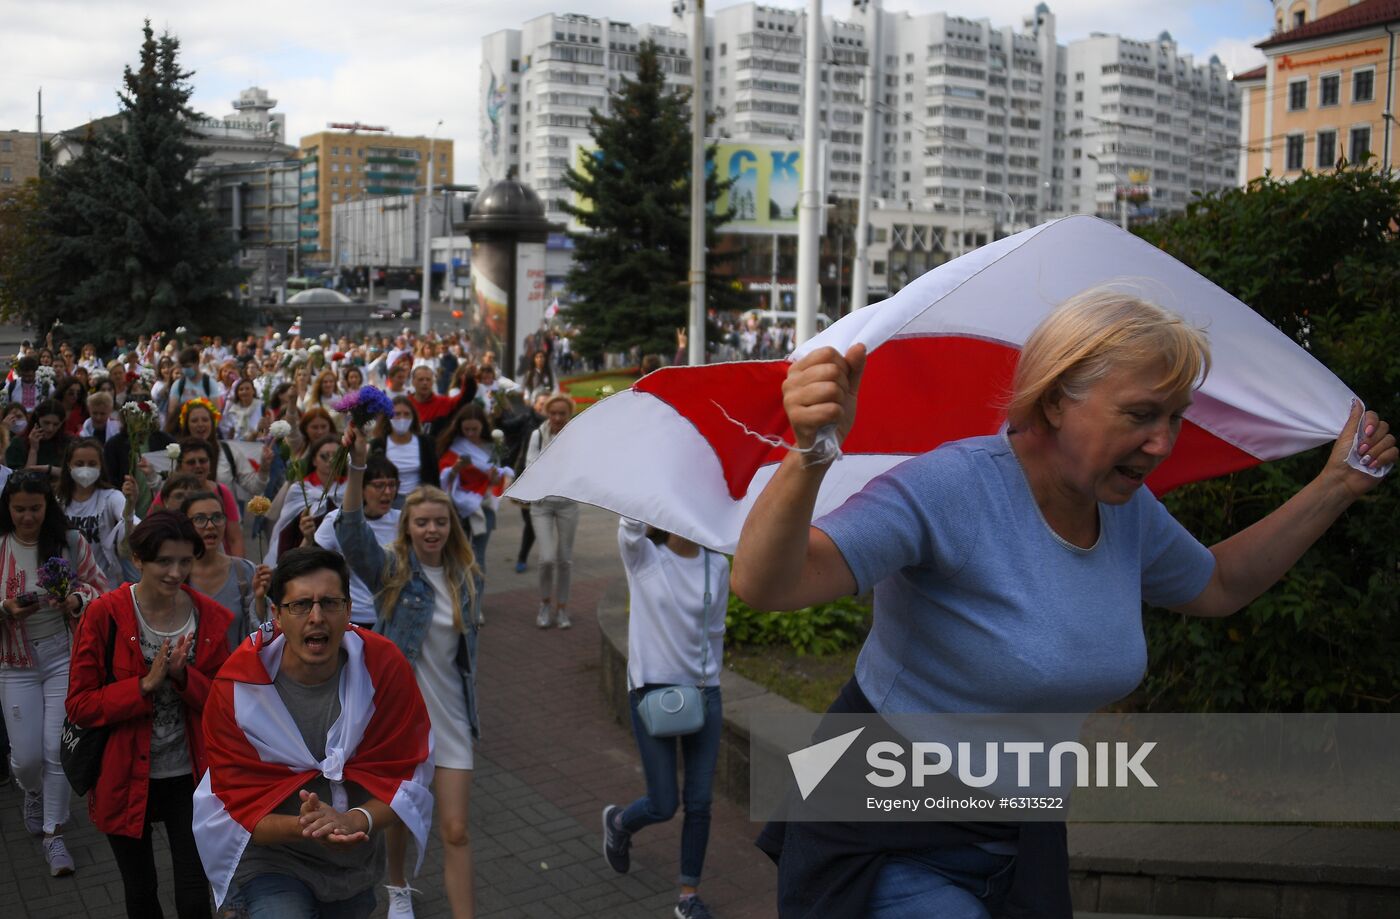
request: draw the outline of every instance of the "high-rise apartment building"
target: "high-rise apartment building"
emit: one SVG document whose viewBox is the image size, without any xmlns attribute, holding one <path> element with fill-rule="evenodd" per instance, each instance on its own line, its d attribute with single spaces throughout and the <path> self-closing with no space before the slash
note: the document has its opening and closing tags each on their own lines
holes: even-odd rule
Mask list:
<svg viewBox="0 0 1400 919">
<path fill-rule="evenodd" d="M 1240 92 L 1217 59 L 1199 65 L 1164 33 L 1152 42 L 1100 34 L 1061 45 L 1052 11 L 1041 2 L 1016 27 L 946 12 L 882 11 L 874 20 L 878 34 L 872 190 L 876 213 L 922 215 L 925 238 L 942 241 L 928 256 L 935 260 L 959 254 L 989 226 L 999 235 L 1072 212 L 1118 218 L 1126 200 L 1129 219 L 1183 209 L 1194 191 L 1208 192 L 1237 185 Z M 584 16 L 548 15 L 484 38 L 481 84 L 482 179 L 487 181 L 513 173 L 539 190 L 557 220 L 572 145 L 588 141 L 589 107 L 607 110 L 607 93 L 628 70 L 639 41 L 657 40 L 669 78 L 680 87 L 690 85 L 690 16 L 677 13 L 667 26 L 637 26 Z M 706 19 L 704 73 L 715 138 L 764 143 L 801 143 L 805 16 L 801 10 L 750 3 L 722 8 Z M 846 199 L 858 195 L 862 162 L 866 60 L 873 43 L 869 15 L 859 11 L 848 20 L 825 16 L 819 105 L 827 192 Z M 897 289 L 898 282 L 875 271 L 870 290 Z"/>
<path fill-rule="evenodd" d="M 0 132 L 0 187 L 21 184 L 31 178 L 37 178 L 39 171 L 39 142 L 37 133 L 14 130 Z"/>
<path fill-rule="evenodd" d="M 331 205 L 363 197 L 420 194 L 429 183 L 436 185 L 453 182 L 453 140 L 440 138 L 398 136 L 358 125 L 347 125 L 345 130 L 330 130 L 302 137 L 300 143 L 302 163 L 299 211 L 299 234 L 303 262 L 324 266 L 331 262 Z M 430 178 L 427 161 L 431 152 L 434 162 Z"/>
<path fill-rule="evenodd" d="M 1097 35 L 1069 44 L 1066 59 L 1067 89 L 1068 209 L 1112 218 L 1123 213 L 1147 215 L 1183 211 L 1193 192 L 1209 192 L 1238 185 L 1240 91 L 1218 57 L 1197 65 L 1190 55 L 1181 55 L 1169 33 L 1164 32 L 1154 41 L 1138 41 L 1114 35 Z"/>
<path fill-rule="evenodd" d="M 608 93 L 618 87 L 621 77 L 635 73 L 638 45 L 645 40 L 655 41 L 661 49 L 661 66 L 671 84 L 688 87 L 692 82 L 687 33 L 660 26 L 635 26 L 628 23 L 573 14 L 547 14 L 526 22 L 521 30 L 501 30 L 484 38 L 481 68 L 480 153 L 481 185 L 513 175 L 537 190 L 546 204 L 548 217 L 557 221 L 565 218 L 558 201 L 568 196 L 563 182 L 574 142 L 589 143 L 590 109 L 608 110 Z"/>
</svg>

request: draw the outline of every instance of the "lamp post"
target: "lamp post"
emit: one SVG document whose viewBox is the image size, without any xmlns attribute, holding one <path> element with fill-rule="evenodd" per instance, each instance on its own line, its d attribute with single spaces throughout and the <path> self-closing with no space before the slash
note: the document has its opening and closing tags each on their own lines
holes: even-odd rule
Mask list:
<svg viewBox="0 0 1400 919">
<path fill-rule="evenodd" d="M 422 274 L 419 335 L 426 335 L 431 327 L 430 307 L 431 254 L 430 239 L 430 215 L 432 199 L 435 139 L 444 121 L 438 119 L 430 141 L 424 191 L 422 201 L 423 207 L 422 228 L 423 232 L 422 249 Z"/>
<path fill-rule="evenodd" d="M 1013 196 L 1006 192 L 996 189 L 992 189 L 985 186 L 980 186 L 980 190 L 984 195 L 989 193 L 993 194 L 997 194 L 1005 198 L 1010 208 L 1009 218 L 1010 230 L 1007 235 L 1014 231 L 1015 216 L 1020 209 L 1019 203 Z"/>
<path fill-rule="evenodd" d="M 1121 192 L 1116 192 L 1119 202 L 1120 224 L 1121 230 L 1129 231 L 1129 224 L 1126 192 L 1127 184 L 1123 175 L 1118 172 L 1116 168 L 1105 163 L 1096 155 L 1087 153 L 1087 158 L 1094 161 L 1101 170 L 1107 170 L 1114 177 L 1116 182 L 1120 183 Z"/>
</svg>

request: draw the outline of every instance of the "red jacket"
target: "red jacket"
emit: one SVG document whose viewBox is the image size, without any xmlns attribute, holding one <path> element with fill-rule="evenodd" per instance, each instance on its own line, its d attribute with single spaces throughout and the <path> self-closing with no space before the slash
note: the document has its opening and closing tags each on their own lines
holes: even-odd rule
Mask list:
<svg viewBox="0 0 1400 919">
<path fill-rule="evenodd" d="M 139 680 L 150 670 L 141 653 L 138 624 L 128 583 L 90 603 L 76 630 L 70 668 L 66 713 L 70 720 L 84 727 L 109 726 L 110 731 L 97 784 L 88 796 L 90 816 L 95 828 L 106 834 L 141 838 L 145 825 L 148 796 L 153 699 L 142 694 Z M 185 687 L 178 691 L 186 709 L 185 734 L 190 750 L 194 778 L 198 780 L 206 769 L 202 715 L 213 677 L 228 656 L 226 636 L 233 614 L 213 600 L 183 585 L 198 613 L 195 658 L 186 668 Z M 105 686 L 107 641 L 114 623 L 117 630 L 113 654 L 113 682 Z"/>
</svg>

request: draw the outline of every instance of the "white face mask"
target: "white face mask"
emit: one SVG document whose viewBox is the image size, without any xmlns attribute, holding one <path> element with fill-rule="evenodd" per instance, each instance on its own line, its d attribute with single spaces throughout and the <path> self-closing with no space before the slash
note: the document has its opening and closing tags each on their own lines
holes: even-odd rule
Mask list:
<svg viewBox="0 0 1400 919">
<path fill-rule="evenodd" d="M 81 487 L 88 487 L 96 483 L 101 474 L 101 470 L 97 467 L 85 466 L 82 467 L 72 466 L 69 471 L 74 481 Z"/>
<path fill-rule="evenodd" d="M 27 419 L 22 418 L 18 418 L 10 422 L 10 428 L 13 433 L 19 434 L 25 431 L 28 425 Z"/>
<path fill-rule="evenodd" d="M 409 433 L 412 426 L 412 419 L 395 417 L 390 420 L 392 429 L 395 434 L 401 435 Z"/>
</svg>

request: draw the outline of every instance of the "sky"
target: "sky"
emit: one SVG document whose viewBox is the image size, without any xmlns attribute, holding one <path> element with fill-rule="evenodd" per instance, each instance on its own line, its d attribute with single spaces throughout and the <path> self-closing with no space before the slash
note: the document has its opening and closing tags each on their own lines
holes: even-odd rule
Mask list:
<svg viewBox="0 0 1400 919">
<path fill-rule="evenodd" d="M 507 4 L 496 0 L 178 0 L 0 0 L 0 130 L 35 130 L 36 91 L 43 87 L 44 132 L 67 129 L 114 112 L 123 68 L 138 58 L 143 20 L 180 38 L 183 68 L 193 71 L 194 109 L 213 117 L 229 115 L 239 90 L 255 85 L 267 89 L 287 118 L 287 138 L 293 143 L 335 121 L 385 125 L 398 134 L 431 135 L 441 119 L 440 136 L 454 139 L 455 180 L 474 183 L 478 177 L 478 112 L 481 38 L 547 13 L 577 12 L 640 24 L 669 22 L 670 0 L 519 0 Z M 1061 43 L 1099 31 L 1150 40 L 1166 29 L 1182 50 L 1203 60 L 1215 53 L 1237 73 L 1264 62 L 1254 44 L 1269 34 L 1271 7 L 1262 0 L 1049 0 Z M 885 9 L 918 13 L 944 10 L 970 18 L 988 18 L 994 26 L 1017 25 L 1036 6 L 1035 0 L 884 0 Z M 827 1 L 823 13 L 848 19 L 852 8 L 846 0 Z M 794 0 L 766 0 L 769 6 L 806 8 Z M 710 0 L 708 11 L 733 5 L 741 0 Z"/>
</svg>

